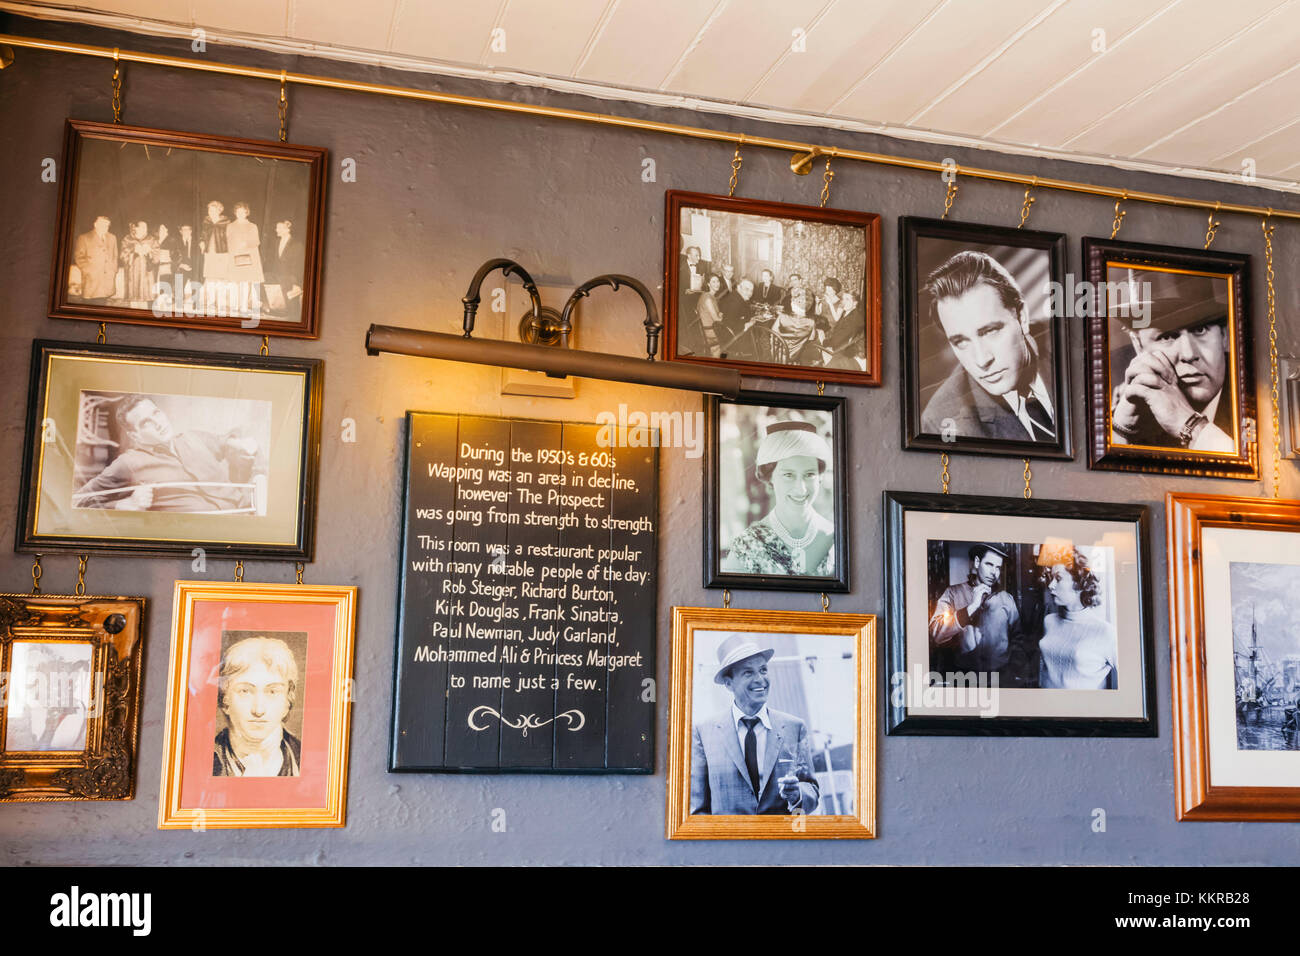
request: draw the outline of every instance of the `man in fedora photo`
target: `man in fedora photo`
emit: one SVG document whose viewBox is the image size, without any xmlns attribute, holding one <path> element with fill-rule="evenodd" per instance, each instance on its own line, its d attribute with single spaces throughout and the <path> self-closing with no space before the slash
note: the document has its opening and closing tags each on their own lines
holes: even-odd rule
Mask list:
<svg viewBox="0 0 1300 956">
<path fill-rule="evenodd" d="M 1127 334 L 1124 345 L 1111 344 L 1112 399 L 1111 442 L 1117 445 L 1151 446 L 1233 454 L 1238 450 L 1235 435 L 1236 401 L 1229 383 L 1230 345 L 1226 280 L 1217 277 L 1150 270 L 1125 269 L 1122 281 L 1111 286 L 1115 293 L 1110 314 Z"/>
<path fill-rule="evenodd" d="M 693 729 L 690 800 L 692 814 L 732 815 L 809 814 L 816 810 L 821 792 L 813 772 L 809 732 L 803 719 L 771 708 L 767 704 L 771 681 L 767 666 L 775 651 L 761 646 L 756 635 L 735 632 L 718 646 L 714 682 L 727 688 L 732 697 L 732 705 L 723 713 L 696 723 Z"/>
</svg>

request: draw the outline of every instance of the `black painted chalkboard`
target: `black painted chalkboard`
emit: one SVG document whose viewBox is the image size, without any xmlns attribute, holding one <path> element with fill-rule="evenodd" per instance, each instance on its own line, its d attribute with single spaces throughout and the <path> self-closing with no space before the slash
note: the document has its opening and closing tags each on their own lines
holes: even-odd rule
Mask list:
<svg viewBox="0 0 1300 956">
<path fill-rule="evenodd" d="M 642 433 L 640 446 L 610 446 L 610 429 L 592 424 L 409 412 L 393 723 L 389 769 L 395 771 L 586 773 L 652 773 L 657 582 L 658 462 L 657 434 Z"/>
</svg>

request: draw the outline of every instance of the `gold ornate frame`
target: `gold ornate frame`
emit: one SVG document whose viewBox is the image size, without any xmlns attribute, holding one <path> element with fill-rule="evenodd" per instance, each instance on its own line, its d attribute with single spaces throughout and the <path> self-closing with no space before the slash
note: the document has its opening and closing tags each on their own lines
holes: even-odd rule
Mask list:
<svg viewBox="0 0 1300 956">
<path fill-rule="evenodd" d="M 353 653 L 357 588 L 348 586 L 176 581 L 173 609 L 173 624 L 158 829 L 275 828 L 343 827 L 345 819 Z M 181 805 L 187 714 L 186 691 L 188 687 L 195 602 L 201 600 L 233 603 L 262 602 L 281 604 L 334 604 L 335 626 L 331 671 L 328 767 L 324 806 L 301 807 L 186 807 Z"/>
<path fill-rule="evenodd" d="M 666 838 L 671 839 L 785 839 L 872 838 L 876 837 L 877 781 L 876 622 L 875 615 L 688 607 L 673 607 L 668 783 L 666 807 Z M 857 673 L 854 756 L 855 814 L 835 816 L 792 816 L 690 815 L 690 771 L 692 725 L 692 653 L 695 630 L 855 636 L 855 660 Z"/>
<path fill-rule="evenodd" d="M 0 594 L 0 672 L 11 677 L 13 644 L 21 640 L 42 643 L 68 642 L 91 645 L 92 673 L 84 749 L 77 751 L 6 751 L 8 706 L 0 706 L 0 802 L 42 802 L 76 800 L 125 800 L 134 798 L 145 598 L 31 594 Z M 17 690 L 7 682 L 7 694 Z"/>
</svg>

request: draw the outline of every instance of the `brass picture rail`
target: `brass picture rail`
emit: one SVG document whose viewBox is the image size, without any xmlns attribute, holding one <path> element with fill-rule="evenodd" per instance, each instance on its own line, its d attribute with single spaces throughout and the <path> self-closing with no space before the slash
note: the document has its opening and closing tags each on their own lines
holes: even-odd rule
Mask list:
<svg viewBox="0 0 1300 956">
<path fill-rule="evenodd" d="M 1105 186 L 999 170 L 970 167 L 898 155 L 891 155 L 629 117 L 383 84 L 362 82 L 286 71 L 28 37 L 0 34 L 0 69 L 9 64 L 13 56 L 6 46 L 96 57 L 134 63 L 267 80 L 278 84 L 287 83 L 397 97 L 406 99 L 560 119 L 780 150 L 792 153 L 792 168 L 802 169 L 819 156 L 934 172 L 952 172 L 958 176 L 1093 195 L 1110 199 L 1285 219 L 1300 219 L 1300 212 L 1254 205 L 1220 202 Z"/>
</svg>

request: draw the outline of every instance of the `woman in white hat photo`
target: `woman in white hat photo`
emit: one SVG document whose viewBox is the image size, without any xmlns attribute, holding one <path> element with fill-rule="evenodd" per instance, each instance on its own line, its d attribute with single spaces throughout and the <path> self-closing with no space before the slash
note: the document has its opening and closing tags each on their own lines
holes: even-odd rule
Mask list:
<svg viewBox="0 0 1300 956">
<path fill-rule="evenodd" d="M 817 499 L 831 465 L 831 448 L 812 422 L 792 419 L 769 424 L 757 450 L 753 473 L 765 488 L 769 505 L 766 515 L 754 521 L 732 540 L 720 564 L 725 572 L 822 576 L 834 574 L 834 523 L 816 510 Z"/>
</svg>

